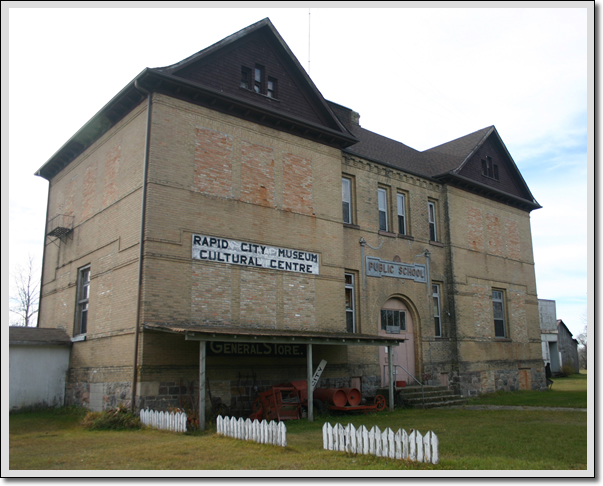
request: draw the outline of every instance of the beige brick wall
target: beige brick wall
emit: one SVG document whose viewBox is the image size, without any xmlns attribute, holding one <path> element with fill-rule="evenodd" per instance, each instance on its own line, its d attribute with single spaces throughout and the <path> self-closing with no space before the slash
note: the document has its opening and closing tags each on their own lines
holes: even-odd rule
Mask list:
<svg viewBox="0 0 603 486">
<path fill-rule="evenodd" d="M 46 237 L 40 311 L 40 327 L 59 327 L 73 336 L 76 310 L 76 288 L 79 268 L 89 265 L 91 270 L 90 299 L 86 340 L 73 343 L 67 397 L 71 403 L 88 403 L 88 383 L 110 381 L 131 381 L 133 357 L 133 340 L 136 312 L 137 266 L 146 119 L 146 107 L 143 103 L 50 181 L 48 218 L 63 214 L 74 215 L 73 232 L 60 240 L 50 237 Z"/>
<path fill-rule="evenodd" d="M 376 335 L 380 310 L 387 300 L 395 297 L 405 304 L 414 322 L 414 347 L 417 377 L 434 384 L 444 375 L 467 393 L 509 386 L 538 387 L 540 354 L 537 299 L 528 213 L 429 180 L 343 154 L 338 150 L 162 95 L 154 95 L 149 168 L 141 322 L 257 327 L 327 331 L 345 331 L 344 272 L 354 273 L 357 331 Z M 81 402 L 89 391 L 88 383 L 130 382 L 136 309 L 141 193 L 146 117 L 143 103 L 51 181 L 49 216 L 68 214 L 76 216 L 73 234 L 56 245 L 46 244 L 41 324 L 73 332 L 78 267 L 90 264 L 92 272 L 88 340 L 74 344 L 70 382 L 72 400 Z M 313 275 L 192 260 L 193 233 L 316 253 L 320 259 L 320 275 Z M 198 380 L 198 343 L 185 340 L 183 336 L 144 331 L 139 344 L 139 392 L 161 402 L 161 392 L 181 380 Z M 208 358 L 208 376 L 228 401 L 232 383 L 251 370 L 265 382 L 306 378 L 305 360 L 231 359 Z M 325 382 L 336 384 L 357 375 L 369 390 L 381 372 L 377 347 L 316 346 L 313 361 L 328 360 Z M 426 264 L 424 250 L 430 251 L 430 276 L 441 288 L 442 337 L 436 337 L 429 285 L 395 278 L 362 277 L 361 237 L 378 250 L 365 247 L 366 255 L 390 261 Z M 494 340 L 491 288 L 505 291 L 508 339 Z M 353 179 L 353 225 L 342 225 L 341 174 Z M 388 189 L 389 232 L 378 231 L 377 189 Z M 398 235 L 396 193 L 405 193 L 407 235 Z M 428 201 L 436 204 L 438 243 L 429 242 Z M 106 388 L 123 395 L 126 385 Z"/>
<path fill-rule="evenodd" d="M 460 215 L 451 226 L 451 259 L 456 291 L 455 308 L 459 346 L 459 360 L 466 371 L 492 372 L 502 369 L 516 370 L 515 385 L 521 376 L 521 386 L 540 386 L 535 380 L 526 381 L 531 374 L 525 371 L 520 375 L 518 368 L 525 365 L 538 375 L 542 367 L 536 287 L 529 217 L 529 213 L 452 188 L 448 188 L 448 201 L 450 214 Z M 492 289 L 502 290 L 505 298 L 506 338 L 501 340 L 495 337 L 492 309 Z M 491 390 L 494 382 L 498 388 L 502 379 L 495 380 L 489 375 L 483 375 L 480 383 L 484 391 Z"/>
</svg>

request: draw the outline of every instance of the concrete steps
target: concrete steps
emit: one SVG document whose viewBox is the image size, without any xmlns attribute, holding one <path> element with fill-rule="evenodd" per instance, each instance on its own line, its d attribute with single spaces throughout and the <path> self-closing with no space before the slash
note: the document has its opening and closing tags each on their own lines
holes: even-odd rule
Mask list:
<svg viewBox="0 0 603 486">
<path fill-rule="evenodd" d="M 395 390 L 395 402 L 396 406 L 403 406 L 407 408 L 423 408 L 423 403 L 425 408 L 442 408 L 463 405 L 467 403 L 467 400 L 456 394 L 446 386 L 424 386 L 422 391 L 421 386 L 408 386 L 406 387 L 397 387 Z M 377 393 L 383 395 L 387 399 L 390 391 L 386 388 L 380 388 Z"/>
</svg>

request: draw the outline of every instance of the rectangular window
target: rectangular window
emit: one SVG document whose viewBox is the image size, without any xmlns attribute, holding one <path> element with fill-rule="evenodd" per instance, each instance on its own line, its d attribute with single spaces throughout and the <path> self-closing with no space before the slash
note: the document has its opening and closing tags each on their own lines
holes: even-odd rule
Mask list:
<svg viewBox="0 0 603 486">
<path fill-rule="evenodd" d="M 347 332 L 352 333 L 356 332 L 355 312 L 354 289 L 354 275 L 345 273 L 345 294 L 346 316 L 346 324 Z"/>
<path fill-rule="evenodd" d="M 441 314 L 441 309 L 440 302 L 441 304 L 440 293 L 440 284 L 433 284 L 432 286 L 433 308 L 434 315 L 435 333 L 435 337 L 442 337 Z"/>
<path fill-rule="evenodd" d="M 398 334 L 402 331 L 406 331 L 405 315 L 405 311 L 397 310 L 381 309 L 381 329 L 385 331 L 389 334 Z"/>
<path fill-rule="evenodd" d="M 398 230 L 399 234 L 405 235 L 407 234 L 406 221 L 406 198 L 404 194 L 398 193 L 397 196 L 397 201 L 398 223 Z"/>
<path fill-rule="evenodd" d="M 482 175 L 484 176 L 499 181 L 499 174 L 498 165 L 493 162 L 492 157 L 486 156 L 486 158 L 481 160 L 482 168 Z"/>
<path fill-rule="evenodd" d="M 268 76 L 266 95 L 271 98 L 277 98 L 277 94 L 276 90 L 277 86 L 277 82 L 275 78 L 269 77 Z"/>
<path fill-rule="evenodd" d="M 504 295 L 503 291 L 497 290 L 493 290 L 492 293 L 493 309 L 495 336 L 502 338 L 507 337 L 506 332 L 505 318 L 504 303 Z"/>
<path fill-rule="evenodd" d="M 80 269 L 78 273 L 77 296 L 75 335 L 85 334 L 87 330 L 87 320 L 90 292 L 90 267 L 88 266 Z"/>
<path fill-rule="evenodd" d="M 387 212 L 388 203 L 387 190 L 383 188 L 378 188 L 378 198 L 379 220 L 379 229 L 383 231 L 388 231 L 388 219 Z"/>
<path fill-rule="evenodd" d="M 242 67 L 241 76 L 241 82 L 240 87 L 246 89 L 250 89 L 250 85 L 251 71 L 249 68 Z"/>
<path fill-rule="evenodd" d="M 254 71 L 254 83 L 253 88 L 256 93 L 264 94 L 264 69 L 261 65 L 256 65 Z"/>
<path fill-rule="evenodd" d="M 436 207 L 434 202 L 428 202 L 428 207 L 429 227 L 430 241 L 437 241 L 437 223 L 436 225 L 437 218 Z"/>
<path fill-rule="evenodd" d="M 348 224 L 352 224 L 352 181 L 348 178 L 344 177 L 342 180 L 342 192 L 343 214 L 343 222 Z"/>
</svg>

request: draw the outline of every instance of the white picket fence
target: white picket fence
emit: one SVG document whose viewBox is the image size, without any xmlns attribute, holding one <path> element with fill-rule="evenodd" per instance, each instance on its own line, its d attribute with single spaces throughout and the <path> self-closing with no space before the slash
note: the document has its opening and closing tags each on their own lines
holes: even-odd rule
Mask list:
<svg viewBox="0 0 603 486">
<path fill-rule="evenodd" d="M 328 450 L 343 451 L 352 453 L 370 455 L 437 464 L 439 460 L 438 446 L 439 442 L 437 436 L 430 430 L 423 437 L 419 431 L 411 430 L 410 434 L 401 429 L 395 433 L 388 428 L 382 431 L 376 426 L 372 427 L 370 431 L 364 426 L 360 426 L 357 430 L 352 423 L 344 427 L 339 423 L 332 427 L 330 423 L 325 423 L 323 427 L 323 448 Z"/>
<path fill-rule="evenodd" d="M 271 444 L 286 447 L 287 443 L 287 439 L 286 435 L 287 431 L 284 422 L 277 423 L 273 421 L 269 423 L 264 419 L 262 421 L 231 417 L 226 417 L 218 416 L 216 419 L 217 433 L 223 435 L 243 440 L 249 440 L 264 444 Z"/>
<path fill-rule="evenodd" d="M 141 422 L 145 425 L 155 428 L 177 432 L 186 432 L 187 428 L 187 415 L 183 412 L 159 412 L 147 409 L 148 410 L 140 410 L 140 416 Z"/>
</svg>

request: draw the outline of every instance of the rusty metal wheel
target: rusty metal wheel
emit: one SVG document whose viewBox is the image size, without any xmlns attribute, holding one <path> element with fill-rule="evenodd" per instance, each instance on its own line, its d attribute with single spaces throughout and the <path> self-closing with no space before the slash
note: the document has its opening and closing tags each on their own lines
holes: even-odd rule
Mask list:
<svg viewBox="0 0 603 486">
<path fill-rule="evenodd" d="M 374 400 L 374 403 L 376 407 L 377 411 L 381 411 L 387 408 L 385 398 L 381 395 L 377 395 Z"/>
<path fill-rule="evenodd" d="M 249 417 L 250 419 L 254 420 L 256 419 L 261 420 L 263 413 L 263 409 L 261 401 L 259 397 L 253 402 L 252 412 Z"/>
</svg>

